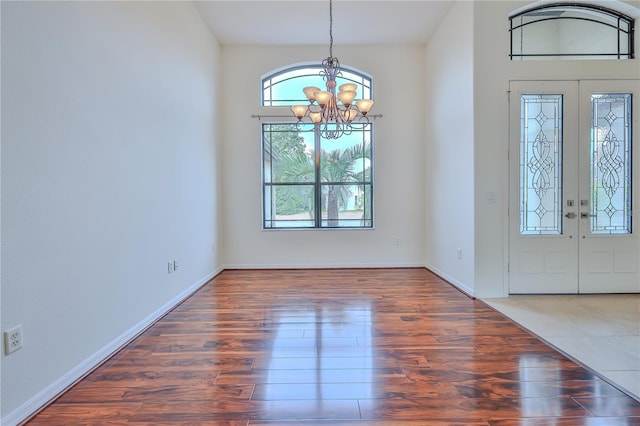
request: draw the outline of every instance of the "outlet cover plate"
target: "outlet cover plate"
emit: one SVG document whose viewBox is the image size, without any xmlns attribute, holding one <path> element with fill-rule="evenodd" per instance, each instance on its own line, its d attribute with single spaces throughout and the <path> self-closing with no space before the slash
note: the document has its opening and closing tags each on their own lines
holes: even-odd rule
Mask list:
<svg viewBox="0 0 640 426">
<path fill-rule="evenodd" d="M 5 351 L 6 355 L 8 355 L 16 351 L 21 348 L 23 343 L 22 334 L 22 326 L 17 326 L 7 331 L 4 334 L 5 347 Z"/>
</svg>

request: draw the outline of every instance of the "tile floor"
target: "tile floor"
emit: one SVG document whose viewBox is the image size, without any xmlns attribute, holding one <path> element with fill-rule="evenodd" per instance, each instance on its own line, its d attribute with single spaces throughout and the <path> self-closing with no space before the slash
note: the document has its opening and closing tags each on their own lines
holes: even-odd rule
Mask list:
<svg viewBox="0 0 640 426">
<path fill-rule="evenodd" d="M 640 295 L 576 295 L 512 296 L 500 299 L 484 299 L 485 302 L 574 359 L 598 373 L 605 379 L 640 400 Z"/>
</svg>

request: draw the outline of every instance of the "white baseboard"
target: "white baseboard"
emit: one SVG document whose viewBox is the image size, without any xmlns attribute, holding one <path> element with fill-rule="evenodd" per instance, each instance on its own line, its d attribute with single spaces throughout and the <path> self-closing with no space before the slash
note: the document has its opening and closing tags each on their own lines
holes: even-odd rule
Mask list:
<svg viewBox="0 0 640 426">
<path fill-rule="evenodd" d="M 326 264 L 322 265 L 314 264 L 280 264 L 276 265 L 272 264 L 249 264 L 225 265 L 223 269 L 230 270 L 236 270 L 245 269 L 249 270 L 256 269 L 339 269 L 350 269 L 348 268 L 359 269 L 376 268 L 380 269 L 387 268 L 425 268 L 424 264 L 414 263 L 382 264 L 351 264 Z"/>
<path fill-rule="evenodd" d="M 436 268 L 426 265 L 425 268 L 431 271 L 445 280 L 457 288 L 464 293 L 472 297 L 475 297 L 475 293 L 474 289 L 459 281 L 445 273 L 441 271 Z"/>
<path fill-rule="evenodd" d="M 134 326 L 64 375 L 23 404 L 0 419 L 0 425 L 7 426 L 15 426 L 32 416 L 43 407 L 118 351 L 172 309 L 196 291 L 224 269 L 221 268 L 205 276 Z"/>
</svg>

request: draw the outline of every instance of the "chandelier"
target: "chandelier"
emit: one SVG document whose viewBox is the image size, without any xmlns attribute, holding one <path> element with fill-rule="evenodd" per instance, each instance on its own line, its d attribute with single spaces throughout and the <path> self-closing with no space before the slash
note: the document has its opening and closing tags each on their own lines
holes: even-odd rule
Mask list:
<svg viewBox="0 0 640 426">
<path fill-rule="evenodd" d="M 322 63 L 323 69 L 320 73 L 326 83 L 326 90 L 322 90 L 318 87 L 310 86 L 304 88 L 303 92 L 309 103 L 308 105 L 294 105 L 289 108 L 300 124 L 306 118 L 320 128 L 321 136 L 327 139 L 336 139 L 351 133 L 355 124 L 360 123 L 363 127 L 370 122 L 367 114 L 372 108 L 374 101 L 370 99 L 359 99 L 354 102 L 357 95 L 357 85 L 353 83 L 346 83 L 339 86 L 336 94 L 336 78 L 342 75 L 338 58 L 333 56 L 333 31 L 332 0 L 329 0 L 329 34 L 330 38 L 329 55 Z"/>
</svg>

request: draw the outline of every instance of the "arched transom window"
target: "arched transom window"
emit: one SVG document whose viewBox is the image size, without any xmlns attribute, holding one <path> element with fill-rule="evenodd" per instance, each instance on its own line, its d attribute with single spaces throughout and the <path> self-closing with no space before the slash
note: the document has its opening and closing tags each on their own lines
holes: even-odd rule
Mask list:
<svg viewBox="0 0 640 426">
<path fill-rule="evenodd" d="M 262 107 L 288 106 L 306 103 L 307 99 L 304 95 L 302 89 L 307 86 L 325 87 L 325 83 L 322 77 L 323 68 L 320 63 L 293 66 L 278 70 L 262 78 Z M 357 87 L 357 99 L 372 99 L 372 81 L 371 77 L 359 71 L 341 66 L 341 73 L 336 79 L 337 87 L 345 83 L 355 83 Z"/>
<path fill-rule="evenodd" d="M 617 11 L 591 4 L 565 4 L 560 3 L 538 6 L 510 15 L 510 56 L 512 60 L 533 59 L 634 59 L 634 19 Z"/>
</svg>

